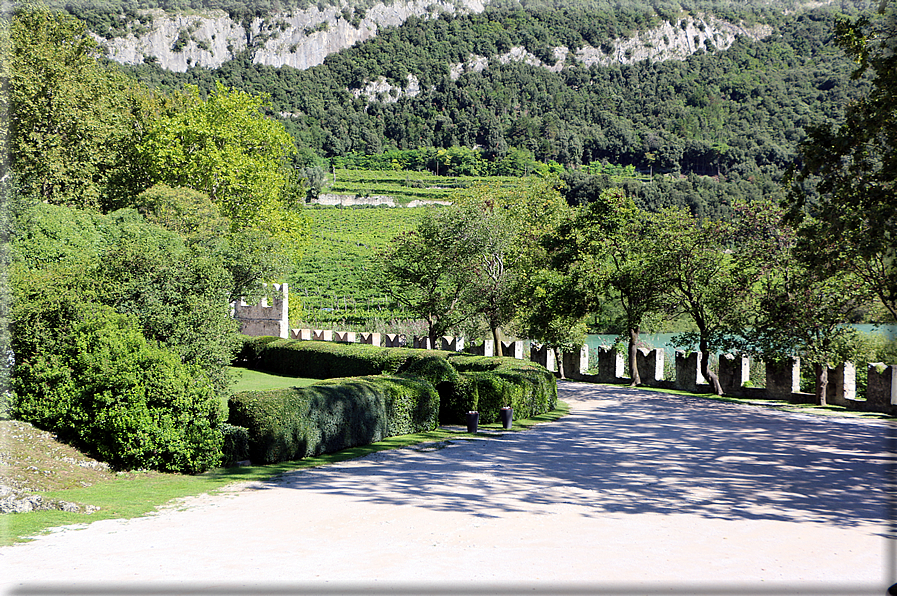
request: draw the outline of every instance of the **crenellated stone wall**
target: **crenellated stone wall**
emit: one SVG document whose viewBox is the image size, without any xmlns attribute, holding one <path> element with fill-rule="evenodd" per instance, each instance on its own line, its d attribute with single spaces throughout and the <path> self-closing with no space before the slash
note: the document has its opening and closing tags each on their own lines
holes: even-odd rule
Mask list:
<svg viewBox="0 0 897 596">
<path fill-rule="evenodd" d="M 249 304 L 242 299 L 232 305 L 233 316 L 240 324 L 240 332 L 246 335 L 255 336 L 272 336 L 284 338 L 290 338 L 288 319 L 288 284 L 274 284 L 273 288 L 275 297 L 270 305 L 267 297 L 263 297 L 258 304 Z"/>
<path fill-rule="evenodd" d="M 288 284 L 276 284 L 272 287 L 275 297 L 269 305 L 267 298 L 254 306 L 242 300 L 233 305 L 234 316 L 240 323 L 242 334 L 258 336 L 266 335 L 305 341 L 330 341 L 348 343 L 361 343 L 385 347 L 407 347 L 409 343 L 405 335 L 305 329 L 289 329 L 287 320 L 288 306 Z M 795 357 L 779 362 L 765 362 L 765 388 L 750 387 L 750 369 L 748 356 L 724 354 L 719 356 L 718 377 L 725 395 L 762 400 L 783 400 L 795 403 L 814 403 L 814 394 L 800 392 L 800 359 Z M 866 396 L 863 400 L 856 395 L 856 367 L 849 362 L 830 369 L 826 398 L 827 403 L 855 410 L 882 412 L 897 416 L 897 365 L 869 364 Z M 639 349 L 636 354 L 642 385 L 652 387 L 673 388 L 695 393 L 707 393 L 713 390 L 700 372 L 700 352 L 675 352 L 675 379 L 664 379 L 664 349 Z M 564 375 L 567 379 L 603 383 L 627 383 L 631 380 L 624 376 L 625 368 L 624 354 L 612 347 L 602 346 L 597 349 L 597 371 L 590 371 L 588 346 L 582 346 L 577 350 L 563 354 Z M 554 349 L 524 340 L 502 342 L 502 356 L 531 360 L 556 373 L 560 373 Z M 488 356 L 494 354 L 494 342 L 488 339 L 474 346 L 466 346 L 464 338 L 444 336 L 439 339 L 439 349 Z M 410 343 L 415 349 L 436 349 L 429 337 L 413 337 Z"/>
</svg>

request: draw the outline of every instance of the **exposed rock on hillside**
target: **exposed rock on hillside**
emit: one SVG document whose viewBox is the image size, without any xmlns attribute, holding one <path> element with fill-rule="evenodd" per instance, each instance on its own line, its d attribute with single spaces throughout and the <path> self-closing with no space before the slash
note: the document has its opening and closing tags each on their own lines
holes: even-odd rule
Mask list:
<svg viewBox="0 0 897 596">
<path fill-rule="evenodd" d="M 654 61 L 683 60 L 700 50 L 709 51 L 728 49 L 739 35 L 761 40 L 772 32 L 772 28 L 765 25 L 745 28 L 709 15 L 700 15 L 697 19 L 690 16 L 678 20 L 675 24 L 665 21 L 659 27 L 636 33 L 632 38 L 620 38 L 608 43 L 605 50 L 586 45 L 573 54 L 574 59 L 588 66 L 595 64 L 605 66 L 616 63 L 627 64 L 649 59 Z M 491 59 L 501 64 L 512 62 L 524 62 L 533 66 L 543 67 L 553 72 L 558 72 L 563 69 L 568 58 L 569 48 L 561 46 L 553 49 L 555 63 L 546 63 L 520 45 L 512 48 L 506 53 Z M 490 58 L 471 54 L 467 62 L 450 65 L 451 80 L 457 80 L 464 72 L 480 72 L 489 67 Z"/>
<path fill-rule="evenodd" d="M 420 83 L 418 78 L 412 74 L 408 74 L 407 79 L 407 84 L 404 88 L 391 85 L 382 75 L 374 81 L 369 81 L 363 89 L 354 89 L 350 92 L 356 97 L 365 96 L 369 101 L 380 101 L 384 103 L 389 103 L 396 102 L 402 96 L 414 97 L 420 93 Z"/>
<path fill-rule="evenodd" d="M 169 14 L 156 9 L 149 32 L 108 40 L 98 38 L 108 49 L 110 59 L 127 64 L 157 62 L 163 68 L 183 73 L 191 66 L 217 67 L 248 47 L 252 50 L 254 63 L 278 67 L 286 65 L 304 69 L 323 63 L 326 56 L 376 36 L 380 27 L 399 26 L 412 15 L 422 18 L 433 18 L 442 13 L 482 12 L 489 0 L 400 0 L 388 5 L 379 3 L 363 12 L 344 11 L 332 6 L 320 10 L 317 6 L 252 21 L 248 31 L 219 9 L 189 15 Z M 687 16 L 674 23 L 666 22 L 656 28 L 636 33 L 633 37 L 616 39 L 602 48 L 587 46 L 578 49 L 572 57 L 587 65 L 637 62 L 646 59 L 657 61 L 673 59 L 682 60 L 700 50 L 712 51 L 726 49 L 741 35 L 757 39 L 770 35 L 771 28 L 763 25 L 745 28 L 709 15 Z M 488 67 L 489 59 L 501 63 L 521 61 L 557 72 L 562 69 L 568 57 L 568 47 L 554 48 L 555 62 L 548 65 L 522 47 L 514 47 L 501 56 L 488 57 L 471 55 L 469 62 L 451 65 L 451 78 L 456 79 L 466 72 L 479 72 Z M 375 81 L 357 93 L 373 98 L 384 91 L 389 95 L 393 88 L 384 82 Z M 415 94 L 415 85 L 409 81 L 409 86 L 399 91 L 409 95 Z"/>
<path fill-rule="evenodd" d="M 304 69 L 323 63 L 326 56 L 376 36 L 379 28 L 402 25 L 411 15 L 423 18 L 433 18 L 442 13 L 483 12 L 484 0 L 459 0 L 452 2 L 441 0 L 400 0 L 388 5 L 379 3 L 363 12 L 345 14 L 335 7 L 327 7 L 322 11 L 315 6 L 252 21 L 248 31 L 242 25 L 231 20 L 224 12 L 215 10 L 197 14 L 181 15 L 155 11 L 150 31 L 137 37 L 131 32 L 125 37 L 108 40 L 97 38 L 107 47 L 109 58 L 121 63 L 139 64 L 145 61 L 158 62 L 162 68 L 182 72 L 195 65 L 212 68 L 219 66 L 247 47 L 252 50 L 254 63 L 278 67 L 286 65 Z"/>
<path fill-rule="evenodd" d="M 698 18 L 686 17 L 673 24 L 665 21 L 659 27 L 641 32 L 628 39 L 624 38 L 618 39 L 609 44 L 613 49 L 608 53 L 589 46 L 582 48 L 576 52 L 577 59 L 588 65 L 596 64 L 607 65 L 614 63 L 632 63 L 647 59 L 655 61 L 676 60 L 683 60 L 700 50 L 711 51 L 728 49 L 738 36 L 745 36 L 755 39 L 761 39 L 771 34 L 772 28 L 765 25 L 758 25 L 748 29 L 716 18 L 711 15 L 699 15 Z"/>
</svg>

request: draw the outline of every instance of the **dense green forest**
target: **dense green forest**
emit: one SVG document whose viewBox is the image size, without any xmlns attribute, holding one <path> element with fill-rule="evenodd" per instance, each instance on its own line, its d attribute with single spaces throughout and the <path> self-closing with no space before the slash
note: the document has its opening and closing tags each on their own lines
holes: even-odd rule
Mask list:
<svg viewBox="0 0 897 596">
<path fill-rule="evenodd" d="M 552 63 L 552 47 L 600 47 L 617 37 L 657 25 L 662 19 L 678 24 L 689 12 L 658 3 L 611 11 L 588 4 L 556 10 L 526 10 L 491 4 L 483 13 L 423 20 L 412 17 L 403 26 L 382 30 L 376 38 L 328 57 L 324 64 L 305 71 L 254 65 L 251 49 L 216 69 L 193 68 L 185 73 L 168 72 L 152 64 L 130 68 L 143 82 L 174 89 L 189 83 L 210 90 L 215 82 L 271 96 L 270 114 L 280 117 L 300 147 L 308 148 L 303 166 L 313 161 L 311 154 L 328 158 L 352 153 L 377 154 L 390 149 L 476 147 L 486 159 L 500 160 L 516 149 L 528 151 L 540 162 L 557 161 L 568 169 L 595 162 L 630 165 L 650 174 L 668 174 L 652 184 L 627 187 L 643 207 L 656 210 L 666 205 L 688 205 L 699 215 L 727 214 L 730 199 L 773 192 L 785 169 L 793 163 L 806 126 L 837 118 L 842 105 L 866 88 L 866 82 L 850 80 L 851 62 L 830 42 L 838 10 L 856 12 L 853 5 L 800 10 L 793 13 L 727 4 L 717 7 L 718 16 L 747 24 L 762 22 L 773 27 L 772 35 L 758 41 L 742 36 L 725 52 L 709 47 L 684 60 L 587 67 L 569 56 L 563 70 L 557 73 L 520 62 L 499 63 L 493 59 L 483 72 L 466 72 L 453 81 L 449 66 L 468 61 L 471 55 L 495 57 L 518 45 Z M 406 86 L 409 74 L 419 79 L 420 94 L 368 100 L 351 92 L 382 76 L 393 85 Z M 574 203 L 589 201 L 609 183 L 571 174 L 567 199 Z M 693 176 L 712 176 L 716 184 L 698 181 Z"/>
</svg>

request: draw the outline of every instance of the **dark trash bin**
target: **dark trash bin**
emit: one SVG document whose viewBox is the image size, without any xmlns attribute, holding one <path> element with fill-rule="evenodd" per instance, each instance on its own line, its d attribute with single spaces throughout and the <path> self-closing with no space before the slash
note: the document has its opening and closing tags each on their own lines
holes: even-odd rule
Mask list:
<svg viewBox="0 0 897 596">
<path fill-rule="evenodd" d="M 467 432 L 472 433 L 477 433 L 478 427 L 479 413 L 476 411 L 471 411 L 466 414 L 467 428 Z"/>
<path fill-rule="evenodd" d="M 500 416 L 502 425 L 505 430 L 510 430 L 512 426 L 513 416 L 513 409 L 510 407 L 502 407 L 500 411 Z"/>
</svg>

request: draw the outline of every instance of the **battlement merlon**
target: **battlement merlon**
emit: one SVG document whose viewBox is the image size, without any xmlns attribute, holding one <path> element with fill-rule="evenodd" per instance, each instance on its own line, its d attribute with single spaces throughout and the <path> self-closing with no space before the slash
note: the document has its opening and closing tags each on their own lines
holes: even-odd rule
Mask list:
<svg viewBox="0 0 897 596">
<path fill-rule="evenodd" d="M 241 333 L 251 336 L 264 336 L 271 335 L 284 338 L 289 338 L 288 312 L 289 308 L 288 283 L 273 284 L 272 288 L 278 296 L 269 303 L 267 297 L 263 297 L 259 304 L 255 305 L 247 304 L 243 298 L 234 303 L 234 318 L 241 324 Z"/>
</svg>

